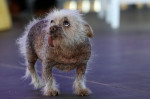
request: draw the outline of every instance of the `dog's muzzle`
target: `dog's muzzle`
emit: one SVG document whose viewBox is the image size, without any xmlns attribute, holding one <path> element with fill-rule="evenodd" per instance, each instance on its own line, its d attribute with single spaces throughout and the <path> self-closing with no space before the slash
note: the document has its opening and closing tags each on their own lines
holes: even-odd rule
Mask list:
<svg viewBox="0 0 150 99">
<path fill-rule="evenodd" d="M 50 28 L 50 35 L 55 36 L 53 37 L 58 36 L 61 34 L 61 27 L 56 25 L 52 26 Z"/>
<path fill-rule="evenodd" d="M 59 37 L 61 37 L 61 32 L 62 28 L 59 26 L 55 25 L 50 27 L 50 31 L 48 40 L 48 44 L 52 47 L 54 47 L 53 40 L 54 40 Z"/>
</svg>

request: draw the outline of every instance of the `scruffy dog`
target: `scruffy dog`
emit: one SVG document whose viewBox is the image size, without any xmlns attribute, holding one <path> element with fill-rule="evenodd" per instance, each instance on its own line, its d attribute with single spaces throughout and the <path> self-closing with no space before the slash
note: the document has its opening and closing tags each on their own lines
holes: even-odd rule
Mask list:
<svg viewBox="0 0 150 99">
<path fill-rule="evenodd" d="M 89 40 L 89 38 L 93 37 L 93 32 L 90 26 L 83 20 L 82 16 L 78 11 L 68 10 L 67 9 L 57 10 L 55 9 L 50 13 L 43 19 L 35 19 L 27 26 L 25 31 L 23 35 L 17 41 L 18 44 L 21 52 L 25 58 L 27 67 L 25 76 L 26 78 L 31 76 L 32 80 L 31 84 L 33 84 L 35 88 L 39 88 L 43 87 L 43 89 L 44 95 L 51 96 L 55 96 L 59 94 L 59 92 L 58 87 L 54 78 L 52 74 L 52 68 L 54 67 L 60 70 L 64 70 L 68 71 L 71 70 L 76 69 L 76 78 L 74 82 L 74 86 L 75 92 L 78 95 L 84 96 L 90 94 L 90 90 L 86 87 L 85 80 L 85 75 L 87 64 L 88 61 L 91 55 L 91 46 Z M 38 58 L 42 63 L 42 81 L 36 72 L 35 68 L 34 66 L 37 60 Z"/>
</svg>

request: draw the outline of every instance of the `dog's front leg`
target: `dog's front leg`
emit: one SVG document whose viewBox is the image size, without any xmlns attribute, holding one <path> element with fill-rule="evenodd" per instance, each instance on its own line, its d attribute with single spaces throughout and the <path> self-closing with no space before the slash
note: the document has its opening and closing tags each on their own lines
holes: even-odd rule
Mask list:
<svg viewBox="0 0 150 99">
<path fill-rule="evenodd" d="M 92 92 L 86 87 L 85 80 L 85 74 L 86 68 L 86 64 L 82 64 L 78 66 L 77 65 L 76 74 L 76 78 L 74 82 L 74 86 L 75 92 L 77 95 L 85 96 L 90 94 Z"/>
<path fill-rule="evenodd" d="M 44 95 L 49 96 L 57 96 L 59 92 L 59 91 L 57 87 L 56 82 L 52 74 L 52 72 L 53 64 L 47 62 L 43 62 L 42 65 L 43 66 L 42 70 L 43 68 L 42 72 L 43 78 L 45 82 L 45 87 L 43 88 L 44 94 Z"/>
</svg>

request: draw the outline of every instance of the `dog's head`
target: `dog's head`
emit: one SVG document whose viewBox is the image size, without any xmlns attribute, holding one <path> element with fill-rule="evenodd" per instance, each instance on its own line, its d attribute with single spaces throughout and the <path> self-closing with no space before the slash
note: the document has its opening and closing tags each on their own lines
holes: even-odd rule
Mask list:
<svg viewBox="0 0 150 99">
<path fill-rule="evenodd" d="M 80 43 L 84 42 L 87 38 L 89 38 L 93 37 L 93 31 L 89 25 L 83 20 L 82 15 L 78 12 L 80 11 L 76 11 L 63 9 L 64 10 L 55 10 L 50 13 L 46 18 L 49 20 L 48 25 L 49 41 L 48 39 L 49 44 L 51 47 L 56 46 L 61 44 L 69 46 L 73 46 Z"/>
</svg>

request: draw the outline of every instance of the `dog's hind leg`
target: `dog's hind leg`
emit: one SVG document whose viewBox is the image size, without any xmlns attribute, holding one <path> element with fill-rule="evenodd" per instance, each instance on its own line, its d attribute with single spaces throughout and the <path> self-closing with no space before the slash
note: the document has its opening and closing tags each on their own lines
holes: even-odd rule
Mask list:
<svg viewBox="0 0 150 99">
<path fill-rule="evenodd" d="M 31 76 L 31 81 L 32 79 L 31 84 L 33 84 L 35 89 L 40 88 L 43 86 L 42 82 L 36 71 L 35 67 L 36 59 L 37 61 L 37 56 L 32 53 L 28 53 L 27 56 L 26 62 L 27 68 L 26 69 L 26 73 L 24 77 L 27 78 Z"/>
</svg>

